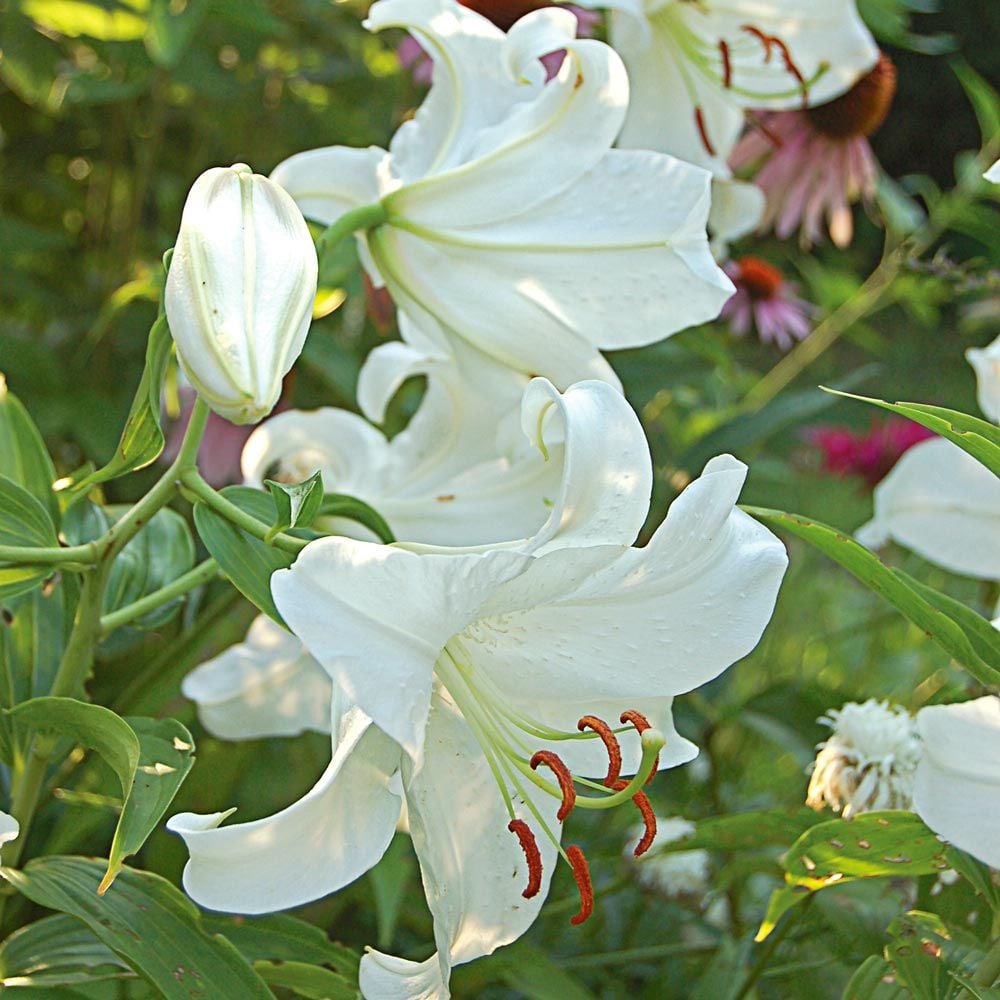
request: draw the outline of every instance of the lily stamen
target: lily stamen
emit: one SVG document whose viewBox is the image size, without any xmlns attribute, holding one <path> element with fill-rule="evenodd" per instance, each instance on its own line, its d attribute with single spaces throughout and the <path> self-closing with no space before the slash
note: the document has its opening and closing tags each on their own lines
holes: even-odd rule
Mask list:
<svg viewBox="0 0 1000 1000">
<path fill-rule="evenodd" d="M 627 710 L 621 714 L 620 719 L 621 723 L 631 723 L 640 735 L 651 729 L 651 725 L 647 717 L 636 710 Z M 652 771 L 646 783 L 652 780 L 658 770 L 659 762 L 659 755 L 657 754 Z"/>
<path fill-rule="evenodd" d="M 565 855 L 571 867 L 580 895 L 580 911 L 569 920 L 574 925 L 580 925 L 588 919 L 593 912 L 594 898 L 588 863 L 582 849 L 576 845 L 571 845 L 566 848 Z"/>
<path fill-rule="evenodd" d="M 521 895 L 528 900 L 533 897 L 540 891 L 542 874 L 542 864 L 541 855 L 534 835 L 531 829 L 523 819 L 512 819 L 508 825 L 508 830 L 516 835 L 523 851 L 528 868 L 528 883 Z"/>
<path fill-rule="evenodd" d="M 633 801 L 641 813 L 645 827 L 644 832 L 634 850 L 634 857 L 640 857 L 651 847 L 655 839 L 657 828 L 656 818 L 651 804 L 645 792 L 641 791 L 633 795 Z M 617 791 L 625 787 L 626 783 L 620 779 L 614 786 Z"/>
<path fill-rule="evenodd" d="M 564 821 L 572 810 L 576 800 L 576 792 L 573 782 L 573 777 L 569 769 L 556 753 L 546 750 L 539 750 L 534 753 L 530 760 L 529 764 L 532 770 L 536 770 L 540 764 L 545 764 L 555 775 L 559 783 L 562 793 L 562 802 L 557 813 L 557 818 L 560 822 Z"/>
<path fill-rule="evenodd" d="M 595 716 L 587 715 L 578 720 L 577 727 L 581 732 L 589 728 L 595 732 L 603 741 L 609 757 L 608 771 L 603 783 L 608 787 L 612 787 L 619 779 L 622 763 L 622 756 L 619 742 L 614 732 L 607 723 Z"/>
</svg>

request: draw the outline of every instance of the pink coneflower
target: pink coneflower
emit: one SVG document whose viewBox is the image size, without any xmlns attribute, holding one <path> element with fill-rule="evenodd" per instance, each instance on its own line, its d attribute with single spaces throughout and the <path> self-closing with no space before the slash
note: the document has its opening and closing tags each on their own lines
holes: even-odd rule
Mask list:
<svg viewBox="0 0 1000 1000">
<path fill-rule="evenodd" d="M 506 32 L 515 22 L 528 13 L 552 5 L 544 0 L 459 0 L 461 4 L 485 17 Z M 396 52 L 402 66 L 409 70 L 415 83 L 429 86 L 433 72 L 433 61 L 414 37 L 408 35 L 397 47 Z M 577 36 L 581 38 L 592 37 L 600 20 L 600 13 L 571 5 L 565 5 L 565 9 L 573 13 L 577 19 Z M 563 49 L 542 56 L 541 61 L 545 67 L 548 79 L 554 77 L 558 71 L 566 54 Z"/>
<path fill-rule="evenodd" d="M 806 337 L 811 329 L 809 318 L 816 309 L 813 305 L 795 295 L 798 286 L 784 280 L 782 273 L 772 265 L 752 256 L 747 256 L 726 263 L 723 268 L 736 286 L 736 294 L 726 302 L 720 315 L 728 320 L 733 335 L 744 336 L 754 325 L 762 342 L 774 342 L 781 350 L 788 350 L 795 341 Z"/>
<path fill-rule="evenodd" d="M 892 468 L 904 452 L 914 445 L 933 436 L 932 432 L 912 421 L 896 417 L 891 417 L 882 422 L 874 422 L 867 431 L 859 432 L 843 426 L 819 425 L 805 430 L 802 436 L 822 453 L 822 471 L 841 477 L 860 476 L 873 488 Z"/>
<path fill-rule="evenodd" d="M 873 199 L 879 167 L 868 140 L 886 118 L 896 91 L 896 70 L 890 59 L 882 53 L 874 68 L 843 95 L 829 103 L 800 111 L 762 112 L 756 116 L 758 127 L 743 137 L 737 145 L 729 163 L 737 171 L 766 160 L 753 181 L 766 192 L 767 204 L 760 231 L 773 230 L 779 238 L 787 238 L 799 227 L 801 244 L 806 248 L 821 239 L 824 215 L 832 241 L 839 247 L 847 247 L 853 238 L 852 204 L 860 198 L 867 204 Z"/>
</svg>

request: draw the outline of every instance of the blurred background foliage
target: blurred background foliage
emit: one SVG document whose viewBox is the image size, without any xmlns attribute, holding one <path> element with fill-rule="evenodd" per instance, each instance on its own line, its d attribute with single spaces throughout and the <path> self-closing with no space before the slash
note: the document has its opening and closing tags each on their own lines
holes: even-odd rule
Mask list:
<svg viewBox="0 0 1000 1000">
<path fill-rule="evenodd" d="M 40 426 L 61 474 L 111 455 L 138 378 L 162 277 L 161 255 L 172 243 L 188 186 L 208 166 L 244 161 L 263 174 L 294 151 L 330 144 L 384 144 L 423 93 L 398 66 L 395 35 L 372 36 L 361 28 L 364 4 L 318 0 L 0 0 L 0 369 Z M 746 502 L 802 512 L 851 531 L 871 514 L 870 489 L 861 477 L 831 477 L 802 429 L 822 421 L 863 429 L 882 420 L 870 409 L 822 394 L 815 386 L 827 383 L 890 399 L 914 399 L 976 412 L 974 377 L 962 353 L 995 337 L 1000 313 L 998 201 L 970 159 L 998 114 L 990 85 L 1000 79 L 1000 4 L 989 0 L 864 0 L 861 10 L 900 70 L 894 112 L 872 143 L 889 177 L 849 251 L 747 239 L 745 248 L 777 264 L 827 316 L 854 297 L 883 257 L 887 219 L 893 244 L 934 218 L 921 260 L 902 256 L 886 293 L 815 358 L 731 337 L 721 322 L 612 358 L 647 429 L 658 474 L 654 525 L 672 496 L 716 452 L 731 450 L 752 465 Z M 650 790 L 658 812 L 694 818 L 754 808 L 801 805 L 821 713 L 848 700 L 888 696 L 910 707 L 974 692 L 935 646 L 822 557 L 790 543 L 792 562 L 775 619 L 753 656 L 678 706 L 679 728 L 705 750 L 699 762 L 660 779 Z M 586 844 L 601 898 L 595 917 L 580 930 L 568 927 L 576 892 L 563 871 L 536 926 L 521 943 L 455 974 L 458 996 L 737 998 L 754 964 L 750 941 L 779 873 L 775 850 L 713 855 L 723 920 L 706 900 L 666 900 L 638 886 L 621 850 L 633 817 L 625 810 L 596 822 L 574 815 L 574 839 Z M 172 714 L 195 727 L 192 708 L 177 694 L 181 676 L 209 653 L 240 639 L 253 614 L 248 604 L 219 584 L 155 632 L 119 634 L 105 649 L 90 687 L 95 699 L 120 711 Z M 930 888 L 900 879 L 822 893 L 753 987 L 764 997 L 836 997 L 859 962 L 882 949 L 887 922 Z M 200 759 L 174 807 L 207 813 L 237 803 L 243 820 L 277 810 L 311 786 L 329 751 L 322 737 L 223 744 L 197 729 Z M 326 268 L 310 341 L 288 389 L 292 405 L 352 405 L 355 373 L 371 346 L 394 334 L 390 324 L 373 321 L 356 259 L 349 252 Z M 337 939 L 424 958 L 432 933 L 413 857 L 401 838 L 380 867 L 354 887 L 301 911 Z M 33 830 L 30 853 L 93 852 L 114 827 L 113 780 L 97 760 L 80 765 Z M 895 550 L 889 560 L 987 615 L 997 595 Z M 160 831 L 140 860 L 176 881 L 185 857 L 180 841 Z M 136 497 L 155 469 L 109 486 L 114 501 Z M 401 395 L 388 426 L 397 430 L 420 396 L 418 384 Z M 945 887 L 941 905 L 968 911 L 967 887 Z M 196 614 L 206 614 L 211 627 L 185 639 Z M 947 200 L 957 178 L 965 184 L 962 198 Z M 24 919 L 23 899 L 7 919 Z"/>
</svg>

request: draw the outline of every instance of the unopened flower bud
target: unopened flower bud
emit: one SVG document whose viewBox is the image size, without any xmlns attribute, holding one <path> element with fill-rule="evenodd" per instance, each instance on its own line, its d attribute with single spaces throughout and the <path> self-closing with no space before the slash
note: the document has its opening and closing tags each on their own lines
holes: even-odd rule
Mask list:
<svg viewBox="0 0 1000 1000">
<path fill-rule="evenodd" d="M 309 327 L 316 290 L 318 266 L 314 245 L 300 210 L 288 194 L 278 185 L 239 163 L 229 168 L 210 168 L 195 181 L 187 198 L 166 284 L 165 307 L 181 366 L 197 392 L 214 411 L 236 424 L 256 423 L 273 409 L 279 397 L 282 379 L 300 354 Z"/>
</svg>

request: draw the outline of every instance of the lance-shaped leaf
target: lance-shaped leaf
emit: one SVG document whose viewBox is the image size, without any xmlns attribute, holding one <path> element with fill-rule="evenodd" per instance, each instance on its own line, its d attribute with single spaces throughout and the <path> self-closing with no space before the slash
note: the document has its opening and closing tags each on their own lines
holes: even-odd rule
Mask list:
<svg viewBox="0 0 1000 1000">
<path fill-rule="evenodd" d="M 385 519 L 372 506 L 357 498 L 339 493 L 328 493 L 324 496 L 317 516 L 345 518 L 356 522 L 371 530 L 384 544 L 390 544 L 396 541 L 394 534 Z"/>
<path fill-rule="evenodd" d="M 6 476 L 26 490 L 45 504 L 54 522 L 58 519 L 58 505 L 52 490 L 52 484 L 55 478 L 55 471 L 39 431 L 19 399 L 7 389 L 6 379 L 0 373 L 0 467 Z"/>
<path fill-rule="evenodd" d="M 122 790 L 123 806 L 112 844 L 108 866 L 99 890 L 106 891 L 120 870 L 125 858 L 139 850 L 161 818 L 193 764 L 194 741 L 184 726 L 174 720 L 133 719 L 131 724 L 105 707 L 63 697 L 40 697 L 22 703 L 6 713 L 12 719 L 37 731 L 63 736 L 96 751 L 115 772 Z"/>
<path fill-rule="evenodd" d="M 274 521 L 265 541 L 270 542 L 276 535 L 295 527 L 309 527 L 318 515 L 323 503 L 323 487 L 321 473 L 318 471 L 301 483 L 288 484 L 266 479 L 263 484 L 270 491 L 275 507 Z"/>
<path fill-rule="evenodd" d="M 160 876 L 127 868 L 122 871 L 114 887 L 102 897 L 95 892 L 103 871 L 102 862 L 77 857 L 53 856 L 32 860 L 23 870 L 1 869 L 2 875 L 16 890 L 37 904 L 81 919 L 103 943 L 157 989 L 164 1000 L 192 1000 L 209 996 L 240 998 L 244 1000 L 273 1000 L 273 995 L 229 940 L 205 932 L 198 910 L 182 893 Z"/>
<path fill-rule="evenodd" d="M 1000 428 L 989 422 L 968 414 L 933 405 L 904 402 L 894 403 L 831 389 L 825 389 L 833 394 L 869 403 L 914 421 L 954 443 L 992 471 L 995 475 L 1000 476 Z"/>
<path fill-rule="evenodd" d="M 880 595 L 923 631 L 985 685 L 1000 685 L 1000 663 L 985 660 L 980 653 L 991 653 L 979 628 L 973 629 L 974 642 L 966 630 L 968 623 L 966 615 L 953 615 L 954 610 L 946 600 L 936 600 L 933 604 L 914 589 L 906 576 L 887 567 L 869 550 L 838 530 L 822 523 L 796 515 L 768 509 L 744 507 L 747 512 L 769 526 L 784 529 L 802 538 L 837 562 L 860 581 Z"/>
<path fill-rule="evenodd" d="M 119 477 L 151 464 L 162 452 L 165 440 L 160 423 L 160 399 L 168 361 L 172 348 L 172 339 L 165 314 L 160 313 L 153 325 L 148 338 L 144 370 L 115 453 L 108 463 L 75 485 L 74 492 L 81 491 L 87 487 Z"/>
<path fill-rule="evenodd" d="M 283 550 L 267 544 L 241 530 L 203 503 L 197 503 L 194 509 L 194 520 L 199 535 L 210 553 L 233 584 L 246 598 L 276 621 L 283 624 L 283 620 L 274 604 L 270 591 L 270 574 L 292 564 L 294 557 Z M 270 525 L 273 515 L 273 503 L 266 493 L 247 487 L 229 487 L 220 492 L 225 498 L 266 525 Z"/>
<path fill-rule="evenodd" d="M 0 475 L 0 545 L 24 547 L 55 547 L 59 545 L 52 519 L 43 503 L 21 486 L 5 475 Z M 0 565 L 0 598 L 11 598 L 30 591 L 40 585 L 53 572 L 49 566 Z"/>
</svg>

